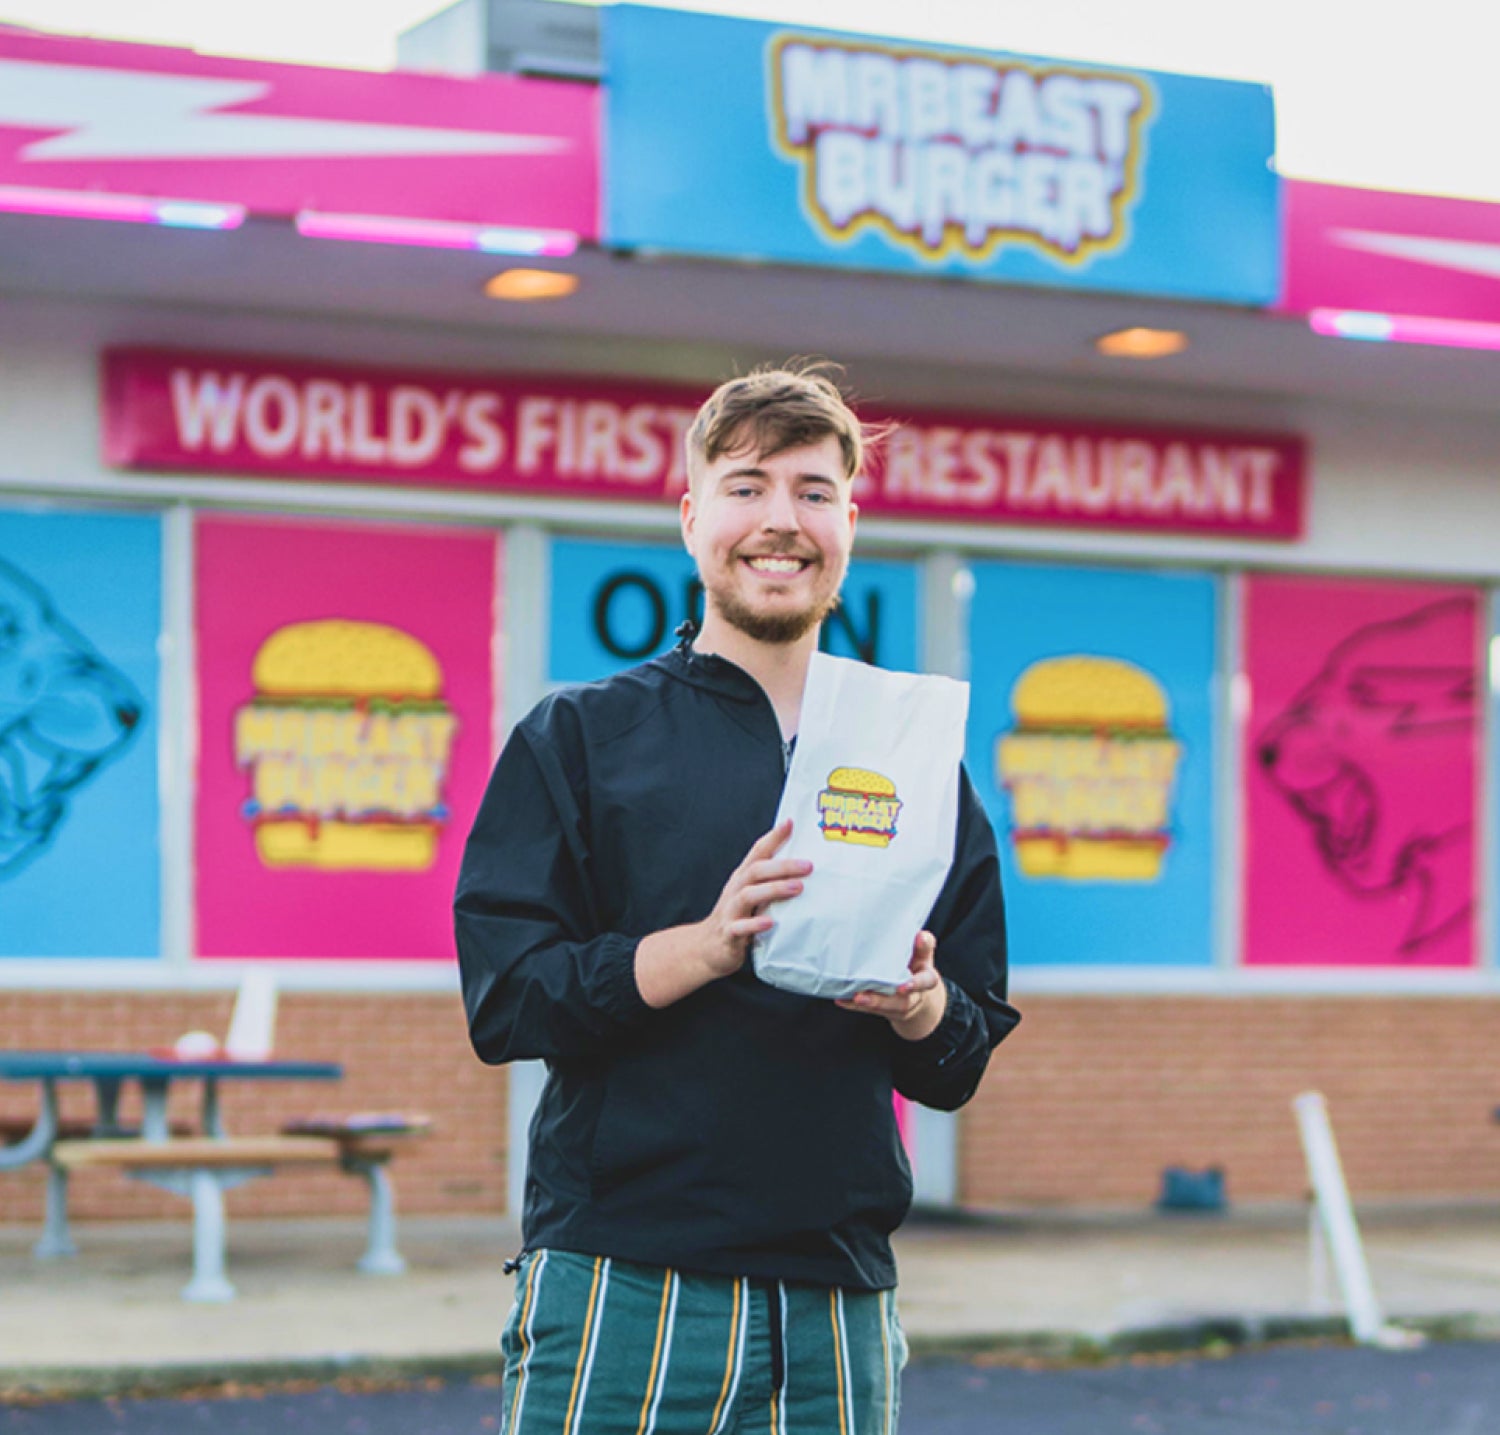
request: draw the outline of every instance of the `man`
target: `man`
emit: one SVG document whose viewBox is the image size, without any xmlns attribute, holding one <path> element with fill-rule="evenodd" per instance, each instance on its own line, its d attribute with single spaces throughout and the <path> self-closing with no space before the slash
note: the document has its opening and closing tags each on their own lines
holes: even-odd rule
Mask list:
<svg viewBox="0 0 1500 1435">
<path fill-rule="evenodd" d="M 681 530 L 706 592 L 703 628 L 665 656 L 601 682 L 554 693 L 518 725 L 504 749 L 466 849 L 455 911 L 470 1037 L 485 1062 L 542 1057 L 550 1072 L 532 1128 L 516 1303 L 504 1334 L 503 1435 L 764 1431 L 886 1435 L 894 1429 L 905 1349 L 891 1296 L 896 1274 L 888 1238 L 908 1210 L 912 1189 L 891 1092 L 948 1110 L 972 1096 L 992 1050 L 1019 1018 L 1005 1000 L 1006 960 L 996 842 L 965 777 L 953 867 L 924 932 L 913 935 L 910 981 L 894 993 L 865 992 L 838 1003 L 788 994 L 757 981 L 748 959 L 753 941 L 816 875 L 810 863 L 779 858 L 791 826 L 773 824 L 820 624 L 836 604 L 852 547 L 864 432 L 835 385 L 815 368 L 760 371 L 722 385 L 702 407 L 687 437 L 689 489 L 681 501 Z"/>
</svg>

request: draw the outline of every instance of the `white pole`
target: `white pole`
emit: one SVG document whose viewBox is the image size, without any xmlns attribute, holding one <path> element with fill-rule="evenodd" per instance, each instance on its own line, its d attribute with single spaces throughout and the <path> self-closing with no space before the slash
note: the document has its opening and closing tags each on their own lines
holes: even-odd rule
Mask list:
<svg viewBox="0 0 1500 1435">
<path fill-rule="evenodd" d="M 1297 1096 L 1293 1102 L 1316 1205 L 1353 1336 L 1362 1343 L 1391 1347 L 1415 1343 L 1411 1333 L 1394 1329 L 1385 1322 L 1375 1294 L 1324 1099 L 1321 1093 L 1310 1092 Z"/>
<path fill-rule="evenodd" d="M 1309 1202 L 1309 1304 L 1313 1314 L 1326 1315 L 1331 1312 L 1331 1296 L 1329 1284 L 1329 1268 L 1328 1245 L 1323 1233 L 1319 1204 L 1314 1196 Z"/>
</svg>

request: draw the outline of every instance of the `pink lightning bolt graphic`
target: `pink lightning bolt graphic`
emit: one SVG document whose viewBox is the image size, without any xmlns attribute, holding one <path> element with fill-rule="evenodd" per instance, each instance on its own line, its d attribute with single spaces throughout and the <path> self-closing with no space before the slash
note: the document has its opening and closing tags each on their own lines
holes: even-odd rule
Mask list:
<svg viewBox="0 0 1500 1435">
<path fill-rule="evenodd" d="M 469 78 L 354 72 L 205 57 L 186 51 L 0 31 L 0 186 L 143 195 L 242 204 L 253 214 L 291 216 L 307 210 L 564 230 L 595 238 L 598 177 L 596 91 L 591 87 L 501 76 Z"/>
<path fill-rule="evenodd" d="M 1281 310 L 1305 314 L 1317 309 L 1411 316 L 1485 324 L 1500 323 L 1500 204 L 1365 190 L 1292 181 L 1285 185 L 1286 281 Z"/>
</svg>

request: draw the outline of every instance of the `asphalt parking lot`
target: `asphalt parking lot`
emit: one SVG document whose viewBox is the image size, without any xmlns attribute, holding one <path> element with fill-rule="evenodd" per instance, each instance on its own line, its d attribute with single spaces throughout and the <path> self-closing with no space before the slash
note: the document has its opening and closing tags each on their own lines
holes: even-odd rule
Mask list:
<svg viewBox="0 0 1500 1435">
<path fill-rule="evenodd" d="M 1433 1344 L 1417 1351 L 1389 1352 L 1330 1345 L 1282 1347 L 1234 1353 L 1142 1358 L 1096 1367 L 1054 1369 L 970 1361 L 924 1361 L 911 1366 L 906 1379 L 901 1435 L 1282 1435 L 1488 1435 L 1500 1429 L 1500 1345 L 1457 1342 Z M 412 1387 L 377 1391 L 329 1387 L 143 1400 L 121 1399 L 5 1407 L 0 1413 L 0 1435 L 312 1435 L 495 1435 L 500 1428 L 500 1391 L 495 1383 L 433 1381 Z"/>
</svg>

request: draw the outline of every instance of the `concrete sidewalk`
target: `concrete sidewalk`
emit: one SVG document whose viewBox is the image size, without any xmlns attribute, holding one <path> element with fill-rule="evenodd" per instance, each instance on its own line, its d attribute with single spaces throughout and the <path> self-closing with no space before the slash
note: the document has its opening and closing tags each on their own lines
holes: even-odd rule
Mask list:
<svg viewBox="0 0 1500 1435">
<path fill-rule="evenodd" d="M 362 1222 L 231 1222 L 229 1267 L 240 1296 L 226 1305 L 189 1305 L 178 1298 L 189 1271 L 189 1223 L 81 1226 L 78 1257 L 41 1263 L 31 1256 L 34 1230 L 0 1227 L 0 1386 L 99 1389 L 168 1385 L 200 1378 L 280 1378 L 335 1369 L 476 1370 L 497 1368 L 496 1343 L 513 1284 L 500 1267 L 520 1244 L 516 1228 L 499 1220 L 407 1218 L 400 1239 L 411 1268 L 404 1277 L 366 1277 L 352 1268 L 362 1246 Z M 1056 1356 L 1261 1339 L 1279 1334 L 1337 1330 L 1332 1307 L 1312 1308 L 1307 1215 L 1286 1208 L 1210 1216 L 1028 1214 L 911 1221 L 898 1238 L 902 1314 L 915 1351 L 962 1347 Z M 1388 1317 L 1471 1335 L 1500 1336 L 1500 1207 L 1366 1209 L 1359 1215 L 1377 1291 Z"/>
</svg>

